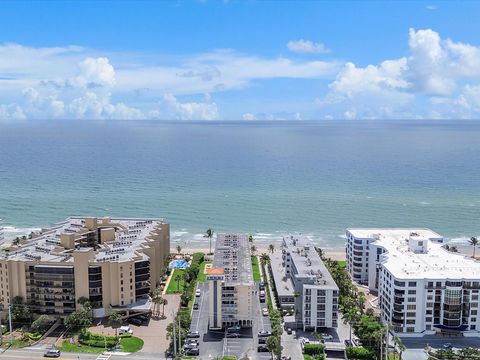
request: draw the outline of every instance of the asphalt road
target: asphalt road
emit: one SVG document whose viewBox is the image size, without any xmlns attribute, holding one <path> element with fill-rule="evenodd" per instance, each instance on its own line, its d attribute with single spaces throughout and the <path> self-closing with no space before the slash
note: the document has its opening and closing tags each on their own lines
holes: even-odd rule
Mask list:
<svg viewBox="0 0 480 360">
<path fill-rule="evenodd" d="M 60 357 L 55 359 L 60 360 L 123 360 L 121 359 L 128 360 L 132 359 L 141 360 L 165 360 L 164 356 L 160 354 L 152 354 L 138 353 L 125 356 L 123 355 L 113 355 L 109 357 L 107 356 L 95 354 L 62 353 Z M 43 360 L 48 359 L 43 357 L 44 350 L 36 349 L 16 349 L 12 350 L 7 350 L 0 353 L 0 359 L 5 360 L 21 360 L 19 359 Z"/>
</svg>

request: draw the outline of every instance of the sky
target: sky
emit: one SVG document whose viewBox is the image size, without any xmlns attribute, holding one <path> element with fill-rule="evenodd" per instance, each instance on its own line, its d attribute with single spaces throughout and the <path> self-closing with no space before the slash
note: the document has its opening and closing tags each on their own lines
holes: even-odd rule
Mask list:
<svg viewBox="0 0 480 360">
<path fill-rule="evenodd" d="M 40 119 L 246 120 L 417 119 L 479 119 L 480 112 L 480 1 L 379 1 L 194 0 L 134 1 L 1 0 L 0 5 L 0 120 Z"/>
</svg>

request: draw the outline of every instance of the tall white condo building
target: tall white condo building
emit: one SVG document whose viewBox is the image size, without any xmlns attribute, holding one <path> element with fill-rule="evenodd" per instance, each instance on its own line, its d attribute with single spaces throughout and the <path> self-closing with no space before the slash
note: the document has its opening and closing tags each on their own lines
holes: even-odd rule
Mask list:
<svg viewBox="0 0 480 360">
<path fill-rule="evenodd" d="M 403 333 L 421 337 L 426 334 L 442 333 L 447 334 L 460 333 L 466 336 L 480 336 L 479 296 L 480 288 L 480 262 L 468 257 L 447 251 L 443 246 L 443 237 L 428 229 L 348 229 L 346 233 L 347 239 L 347 265 L 352 278 L 359 283 L 367 284 L 371 292 L 377 292 L 382 320 L 392 324 L 396 333 Z"/>
</svg>

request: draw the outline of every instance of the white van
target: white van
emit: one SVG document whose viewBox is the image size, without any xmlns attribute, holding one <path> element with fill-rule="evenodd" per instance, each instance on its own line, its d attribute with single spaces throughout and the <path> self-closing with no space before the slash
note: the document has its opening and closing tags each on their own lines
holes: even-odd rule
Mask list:
<svg viewBox="0 0 480 360">
<path fill-rule="evenodd" d="M 133 334 L 133 330 L 128 326 L 121 326 L 118 331 L 118 334 Z"/>
</svg>

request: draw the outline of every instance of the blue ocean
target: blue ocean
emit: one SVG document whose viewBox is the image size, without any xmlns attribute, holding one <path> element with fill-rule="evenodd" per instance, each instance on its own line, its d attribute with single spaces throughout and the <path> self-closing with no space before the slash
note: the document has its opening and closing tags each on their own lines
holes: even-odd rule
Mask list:
<svg viewBox="0 0 480 360">
<path fill-rule="evenodd" d="M 393 121 L 241 122 L 43 121 L 0 123 L 0 215 L 6 238 L 60 221 L 69 215 L 163 217 L 172 224 L 172 241 L 187 246 L 204 246 L 206 242 L 202 235 L 209 226 L 217 232 L 234 231 L 253 233 L 259 242 L 269 243 L 290 232 L 305 233 L 326 248 L 341 248 L 344 243 L 343 233 L 347 227 L 430 227 L 454 242 L 461 243 L 473 235 L 480 235 L 480 122 L 457 120 L 453 121 Z"/>
</svg>

